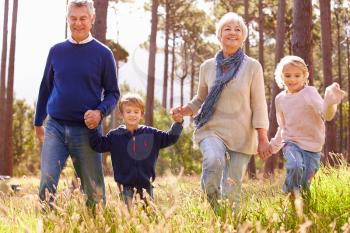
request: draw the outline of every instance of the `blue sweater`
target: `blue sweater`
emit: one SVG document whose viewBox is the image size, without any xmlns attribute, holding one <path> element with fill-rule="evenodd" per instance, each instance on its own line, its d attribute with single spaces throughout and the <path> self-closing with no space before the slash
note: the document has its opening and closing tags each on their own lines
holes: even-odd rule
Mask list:
<svg viewBox="0 0 350 233">
<path fill-rule="evenodd" d="M 98 152 L 110 152 L 114 174 L 114 180 L 125 187 L 147 188 L 150 186 L 150 182 L 155 180 L 155 167 L 159 152 L 159 150 L 175 143 L 178 139 L 182 130 L 182 125 L 178 123 L 173 123 L 169 131 L 165 132 L 148 126 L 141 125 L 133 134 L 123 125 L 109 132 L 106 136 L 102 136 L 97 129 L 93 130 L 90 130 L 90 144 L 93 149 Z"/>
<path fill-rule="evenodd" d="M 67 40 L 52 47 L 49 53 L 46 64 L 42 81 L 40 87 L 37 103 L 34 124 L 36 126 L 41 126 L 48 113 L 54 119 L 74 125 L 79 125 L 84 126 L 84 113 L 90 109 L 94 110 L 97 109 L 101 111 L 103 115 L 107 115 L 112 111 L 116 104 L 119 97 L 119 91 L 117 81 L 116 64 L 112 52 L 105 45 L 94 39 L 86 44 L 73 44 Z"/>
</svg>

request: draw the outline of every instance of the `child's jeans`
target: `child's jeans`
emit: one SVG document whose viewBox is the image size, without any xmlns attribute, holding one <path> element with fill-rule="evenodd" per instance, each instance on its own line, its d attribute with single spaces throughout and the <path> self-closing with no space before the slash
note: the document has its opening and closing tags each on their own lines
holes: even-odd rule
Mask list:
<svg viewBox="0 0 350 233">
<path fill-rule="evenodd" d="M 283 154 L 286 161 L 286 178 L 282 190 L 285 193 L 296 191 L 304 190 L 305 191 L 309 191 L 311 180 L 319 168 L 320 166 L 320 157 L 321 157 L 319 152 L 313 152 L 305 151 L 295 144 L 288 141 L 283 148 Z"/>
<path fill-rule="evenodd" d="M 150 199 L 153 200 L 154 196 L 153 195 L 153 189 L 152 184 L 150 187 L 146 188 L 129 187 L 118 184 L 118 185 L 120 192 L 120 196 L 127 206 L 130 207 L 131 203 L 132 203 L 133 199 L 136 195 L 139 195 L 140 200 L 143 200 L 146 204 L 148 203 L 146 195 L 144 192 L 144 190 L 148 194 Z"/>
</svg>

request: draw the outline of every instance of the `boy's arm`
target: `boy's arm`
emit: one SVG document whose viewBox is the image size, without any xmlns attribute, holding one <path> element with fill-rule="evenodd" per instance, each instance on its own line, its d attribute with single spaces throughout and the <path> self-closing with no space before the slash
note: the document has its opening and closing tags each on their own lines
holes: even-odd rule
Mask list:
<svg viewBox="0 0 350 233">
<path fill-rule="evenodd" d="M 160 139 L 160 148 L 164 148 L 176 143 L 180 136 L 183 128 L 182 123 L 174 122 L 168 132 L 158 130 L 156 133 L 158 138 Z"/>
<path fill-rule="evenodd" d="M 89 142 L 91 147 L 94 151 L 102 153 L 111 151 L 111 144 L 110 134 L 107 134 L 107 136 L 102 136 L 98 129 L 97 128 L 95 129 L 90 130 L 89 135 Z"/>
</svg>

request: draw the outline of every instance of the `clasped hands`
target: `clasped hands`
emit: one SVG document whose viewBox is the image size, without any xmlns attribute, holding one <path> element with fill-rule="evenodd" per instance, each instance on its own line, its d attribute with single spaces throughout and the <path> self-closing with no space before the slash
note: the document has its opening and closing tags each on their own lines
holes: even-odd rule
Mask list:
<svg viewBox="0 0 350 233">
<path fill-rule="evenodd" d="M 85 112 L 84 117 L 84 121 L 86 125 L 89 129 L 93 129 L 97 127 L 101 121 L 102 119 L 102 115 L 100 110 L 89 110 Z"/>
</svg>

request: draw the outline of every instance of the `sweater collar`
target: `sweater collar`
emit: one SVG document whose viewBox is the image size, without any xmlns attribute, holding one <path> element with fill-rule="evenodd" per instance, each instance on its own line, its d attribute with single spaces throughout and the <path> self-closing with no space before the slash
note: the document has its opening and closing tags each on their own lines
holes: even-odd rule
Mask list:
<svg viewBox="0 0 350 233">
<path fill-rule="evenodd" d="M 93 40 L 94 39 L 92 35 L 91 34 L 90 32 L 88 36 L 88 37 L 82 41 L 78 42 L 76 41 L 70 36 L 68 39 L 71 43 L 76 44 L 84 44 L 89 42 Z"/>
</svg>

